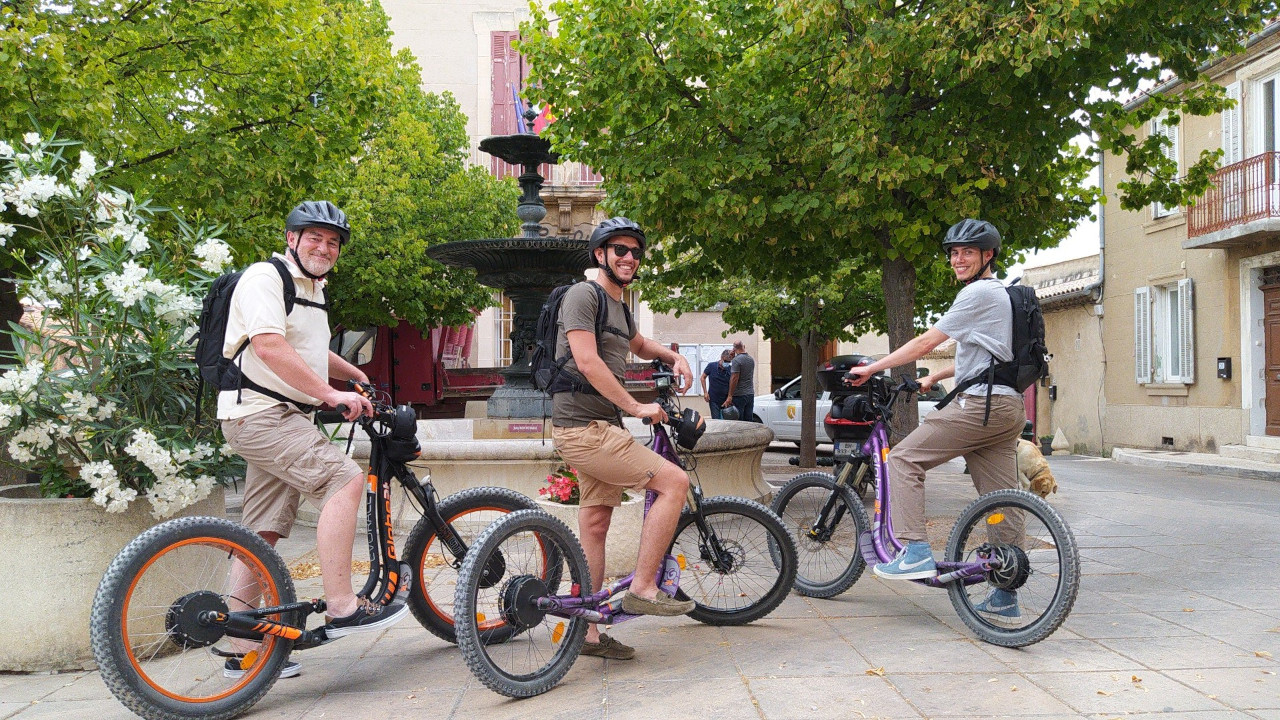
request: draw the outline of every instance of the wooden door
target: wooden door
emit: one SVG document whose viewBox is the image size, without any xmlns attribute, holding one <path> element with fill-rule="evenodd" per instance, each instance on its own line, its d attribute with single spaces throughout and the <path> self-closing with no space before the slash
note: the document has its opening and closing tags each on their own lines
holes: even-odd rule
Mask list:
<svg viewBox="0 0 1280 720">
<path fill-rule="evenodd" d="M 1280 436 L 1280 284 L 1267 284 L 1262 287 L 1264 306 L 1265 380 L 1266 436 Z"/>
</svg>

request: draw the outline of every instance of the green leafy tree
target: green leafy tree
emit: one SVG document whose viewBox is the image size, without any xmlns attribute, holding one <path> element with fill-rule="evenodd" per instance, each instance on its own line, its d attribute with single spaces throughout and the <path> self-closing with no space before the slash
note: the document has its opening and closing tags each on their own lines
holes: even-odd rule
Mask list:
<svg viewBox="0 0 1280 720">
<path fill-rule="evenodd" d="M 414 110 L 400 111 L 368 145 L 351 173 L 348 196 L 341 202 L 357 232 L 334 273 L 333 295 L 336 321 L 348 326 L 395 325 L 402 319 L 420 328 L 471 323 L 474 309 L 492 304 L 492 291 L 477 284 L 473 271 L 449 268 L 427 258 L 424 250 L 433 245 L 453 240 L 511 236 L 519 224 L 514 212 L 519 192 L 513 180 L 497 180 L 482 169 L 467 165 L 466 118 L 451 96 L 424 95 Z"/>
<path fill-rule="evenodd" d="M 1180 204 L 1203 193 L 1219 153 L 1205 153 L 1180 176 L 1160 150 L 1165 138 L 1130 134 L 1160 112 L 1208 114 L 1224 104 L 1220 87 L 1198 81 L 1200 64 L 1219 53 L 1229 53 L 1274 10 L 1273 2 L 1155 3 L 1144 0 L 1077 0 L 1043 3 L 984 0 L 881 1 L 791 0 L 763 3 L 734 0 L 562 0 L 534 10 L 520 49 L 531 59 L 536 97 L 556 108 L 558 118 L 548 131 L 559 150 L 602 171 L 613 204 L 662 236 L 655 265 L 691 263 L 710 281 L 726 267 L 747 279 L 796 291 L 809 278 L 827 276 L 847 258 L 878 265 L 884 330 L 895 348 L 915 335 L 922 280 L 955 294 L 944 278 L 939 241 L 947 226 L 967 216 L 991 220 L 1005 235 L 1005 259 L 1058 243 L 1100 197 L 1085 181 L 1095 162 L 1071 144 L 1081 134 L 1093 134 L 1100 149 L 1127 153 L 1133 182 L 1124 186 L 1126 208 L 1151 203 Z M 1170 73 L 1187 80 L 1186 90 L 1127 110 L 1114 97 L 1134 94 Z"/>
<path fill-rule="evenodd" d="M 458 143 L 440 128 L 454 122 L 449 104 L 421 93 L 421 73 L 408 51 L 393 51 L 385 13 L 378 4 L 359 0 L 140 0 L 125 2 L 16 0 L 0 3 L 0 137 L 15 138 L 37 129 L 77 138 L 99 161 L 101 183 L 121 186 L 170 206 L 194 224 L 207 221 L 227 223 L 225 237 L 243 262 L 281 247 L 283 218 L 295 203 L 309 197 L 339 198 L 349 191 L 364 199 L 363 217 L 415 221 L 425 216 L 409 207 L 419 202 L 439 210 L 437 226 L 448 224 L 447 215 L 476 213 L 474 206 L 442 207 L 429 192 L 409 199 L 350 186 L 353 175 L 372 176 L 395 161 L 391 149 L 400 133 L 434 135 L 436 150 L 457 157 Z M 470 295 L 431 294 L 433 278 L 401 273 L 401 312 L 408 317 L 424 317 L 423 305 L 432 306 L 439 317 L 459 315 L 450 302 L 471 300 Z M 483 202 L 498 189 L 473 188 L 460 173 L 437 173 L 454 200 Z M 0 324 L 21 314 L 11 282 L 0 282 Z M 424 112 L 419 130 L 409 129 L 403 113 Z M 152 232 L 176 231 L 172 218 L 164 216 Z M 406 238 L 413 229 L 402 227 L 382 238 Z M 479 219 L 465 219 L 459 226 L 494 226 Z M 0 276 L 10 277 L 15 266 L 0 262 Z M 424 153 L 425 149 L 398 147 L 395 152 Z M 423 302 L 407 300 L 425 287 Z M 358 163 L 369 150 L 371 163 Z"/>
</svg>

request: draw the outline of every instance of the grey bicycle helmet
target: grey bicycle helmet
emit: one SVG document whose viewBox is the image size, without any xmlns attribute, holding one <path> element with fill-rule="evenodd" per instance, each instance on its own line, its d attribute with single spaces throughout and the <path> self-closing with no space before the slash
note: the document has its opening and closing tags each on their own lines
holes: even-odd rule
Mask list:
<svg viewBox="0 0 1280 720">
<path fill-rule="evenodd" d="M 1001 237 L 999 231 L 990 223 L 986 221 L 973 219 L 965 219 L 951 226 L 947 232 L 942 244 L 944 252 L 949 251 L 952 246 L 964 246 L 973 247 L 983 250 L 990 250 L 999 251 L 1001 244 Z"/>
<path fill-rule="evenodd" d="M 340 235 L 340 244 L 344 245 L 350 240 L 350 228 L 345 213 L 329 201 L 319 201 L 309 200 L 299 204 L 288 215 L 286 221 L 286 231 L 298 231 L 311 227 L 319 227 L 335 231 Z"/>
<path fill-rule="evenodd" d="M 618 236 L 627 236 L 636 239 L 642 252 L 646 247 L 647 241 L 644 233 L 639 225 L 627 218 L 620 216 L 615 216 L 600 223 L 591 234 L 589 241 L 589 253 L 593 263 L 600 268 L 605 275 L 618 285 L 624 288 L 634 280 L 622 281 L 608 264 L 606 254 L 604 263 L 600 263 L 595 260 L 595 251 L 603 246 L 608 239 Z"/>
</svg>

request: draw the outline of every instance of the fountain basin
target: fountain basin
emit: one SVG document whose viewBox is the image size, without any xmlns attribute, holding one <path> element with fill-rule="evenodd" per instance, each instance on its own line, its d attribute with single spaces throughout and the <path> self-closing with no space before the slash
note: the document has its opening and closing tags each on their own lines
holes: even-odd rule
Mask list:
<svg viewBox="0 0 1280 720">
<path fill-rule="evenodd" d="M 535 419 L 509 422 L 523 432 L 533 431 L 531 439 L 475 439 L 477 422 L 483 436 L 496 420 L 485 419 L 436 419 L 418 421 L 418 436 L 423 455 L 410 466 L 420 478 L 429 473 L 441 498 L 470 487 L 489 485 L 510 488 L 536 499 L 547 477 L 558 465 L 547 420 L 545 443 L 537 431 L 542 419 Z M 697 476 L 705 496 L 728 495 L 744 497 L 769 504 L 772 493 L 761 472 L 761 458 L 773 436 L 773 432 L 761 424 L 737 421 L 707 420 L 707 429 L 694 452 Z M 418 519 L 417 511 L 404 507 L 404 491 L 392 490 L 393 522 L 402 534 Z M 357 431 L 352 456 L 363 465 L 367 463 L 370 443 L 362 431 Z M 642 442 L 649 442 L 651 430 L 637 419 L 625 418 L 624 426 Z M 327 430 L 344 449 L 352 424 L 327 426 Z M 299 523 L 313 525 L 319 512 L 305 503 L 299 514 Z"/>
</svg>

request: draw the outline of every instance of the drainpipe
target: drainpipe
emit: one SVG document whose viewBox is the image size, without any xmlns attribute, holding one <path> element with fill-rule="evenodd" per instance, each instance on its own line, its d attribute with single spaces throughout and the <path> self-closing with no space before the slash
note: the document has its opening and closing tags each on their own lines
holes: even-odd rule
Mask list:
<svg viewBox="0 0 1280 720">
<path fill-rule="evenodd" d="M 1099 307 L 1103 304 L 1105 280 L 1105 205 L 1103 201 L 1100 205 L 1099 218 L 1099 277 L 1096 286 L 1095 301 Z M 1099 188 L 1102 192 L 1102 199 L 1105 200 L 1105 151 L 1101 151 L 1099 156 L 1098 175 Z M 1105 426 L 1102 416 L 1102 410 L 1099 410 L 1099 434 L 1100 444 L 1099 451 L 1105 455 L 1106 442 L 1105 437 Z M 1103 409 L 1105 409 L 1105 381 L 1107 370 L 1105 362 L 1105 348 L 1103 354 L 1104 362 L 1102 386 L 1099 394 Z M 1103 317 L 1097 314 L 1097 307 L 1095 307 L 1095 316 L 1099 325 L 1099 334 L 1103 332 Z"/>
<path fill-rule="evenodd" d="M 1100 202 L 1099 221 L 1099 278 L 1096 287 L 1095 303 L 1102 303 L 1103 289 L 1105 282 L 1105 204 Z M 1098 178 L 1099 186 L 1105 200 L 1105 150 L 1100 155 L 1098 170 Z"/>
</svg>

